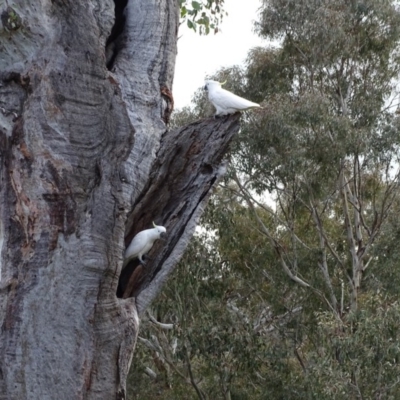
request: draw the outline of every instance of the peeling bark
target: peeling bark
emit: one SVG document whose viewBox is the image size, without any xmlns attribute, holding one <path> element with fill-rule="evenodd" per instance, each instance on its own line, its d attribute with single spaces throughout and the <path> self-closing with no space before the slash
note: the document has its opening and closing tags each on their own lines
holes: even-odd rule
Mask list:
<svg viewBox="0 0 400 400">
<path fill-rule="evenodd" d="M 124 9 L 125 21 L 114 56 L 111 71 L 107 69 L 105 51 L 114 23 L 114 2 L 105 0 L 94 0 L 83 3 L 70 0 L 9 1 L 0 5 L 1 25 L 0 34 L 0 319 L 0 399 L 124 399 L 126 379 L 138 333 L 139 315 L 157 294 L 184 250 L 213 187 L 224 171 L 222 158 L 232 136 L 238 129 L 238 116 L 203 121 L 168 133 L 166 123 L 173 101 L 171 94 L 176 48 L 178 21 L 178 3 L 171 0 L 129 0 Z M 128 270 L 120 277 L 125 245 L 137 231 L 149 226 L 152 220 L 166 225 L 169 233 L 168 242 L 154 245 L 148 265 L 141 270 L 129 265 L 138 278 L 134 286 L 126 291 L 131 275 Z M 125 295 L 116 296 L 118 281 Z"/>
</svg>

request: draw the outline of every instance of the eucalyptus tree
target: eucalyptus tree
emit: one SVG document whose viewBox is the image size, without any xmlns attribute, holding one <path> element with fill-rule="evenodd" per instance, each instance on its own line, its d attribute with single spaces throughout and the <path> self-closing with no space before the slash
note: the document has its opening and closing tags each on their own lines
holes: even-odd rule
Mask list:
<svg viewBox="0 0 400 400">
<path fill-rule="evenodd" d="M 377 1 L 269 0 L 263 2 L 257 29 L 260 36 L 272 40 L 271 47 L 252 49 L 246 67 L 221 70 L 215 78 L 226 82 L 229 90 L 264 105 L 262 110 L 247 114 L 232 148 L 229 174 L 213 200 L 208 216 L 203 222 L 208 230 L 216 230 L 213 244 L 217 256 L 211 260 L 204 249 L 185 258 L 182 273 L 186 278 L 169 296 L 181 300 L 186 312 L 180 316 L 166 311 L 159 314 L 162 319 L 185 320 L 185 332 L 177 346 L 190 342 L 200 348 L 207 331 L 222 346 L 231 340 L 233 345 L 222 354 L 216 350 L 218 361 L 207 364 L 203 349 L 193 355 L 188 364 L 183 355 L 168 357 L 168 341 L 153 351 L 170 360 L 172 376 L 178 374 L 184 385 L 191 386 L 199 399 L 212 395 L 218 398 L 234 397 L 300 399 L 397 398 L 399 369 L 397 284 L 399 280 L 397 251 L 399 198 L 398 190 L 400 129 L 398 114 L 398 97 L 400 17 L 396 2 L 387 0 Z M 201 299 L 191 285 L 203 286 L 195 271 L 211 261 L 205 282 L 211 287 L 210 275 L 220 284 L 219 312 L 215 312 L 212 293 L 203 291 Z M 236 321 L 230 320 L 233 329 L 250 338 L 250 342 L 243 340 L 244 352 L 235 352 L 235 333 L 221 340 L 226 319 L 232 318 L 232 307 Z M 181 122 L 209 113 L 203 94 L 197 93 L 195 107 L 178 115 Z M 249 343 L 260 335 L 249 322 L 244 328 L 239 321 L 241 316 L 254 323 L 259 315 L 262 342 L 253 347 Z M 190 319 L 209 304 L 213 321 Z M 254 358 L 251 372 L 244 365 L 252 349 Z M 239 375 L 248 391 L 238 393 Z M 220 374 L 222 364 L 232 375 Z M 217 377 L 218 386 L 213 387 L 211 377 Z M 147 345 L 154 344 L 149 334 Z M 172 339 L 178 334 L 168 333 Z"/>
<path fill-rule="evenodd" d="M 284 271 L 293 282 L 314 292 L 340 318 L 348 308 L 356 310 L 365 270 L 375 262 L 372 249 L 384 226 L 398 193 L 399 122 L 396 112 L 399 100 L 396 89 L 400 69 L 398 48 L 400 36 L 399 22 L 400 14 L 395 3 L 389 0 L 376 2 L 316 1 L 271 0 L 264 3 L 257 29 L 262 37 L 279 40 L 278 47 L 267 49 L 254 49 L 250 55 L 247 72 L 248 90 L 264 100 L 262 112 L 251 115 L 242 133 L 242 141 L 235 157 L 237 170 L 233 177 L 248 206 L 254 210 L 262 234 L 274 249 Z M 265 206 L 254 194 L 263 194 L 269 192 L 276 202 L 276 210 Z M 267 211 L 276 228 L 270 229 L 262 218 L 257 217 L 255 204 Z M 314 256 L 312 262 L 305 254 Z"/>
<path fill-rule="evenodd" d="M 179 2 L 174 0 L 154 0 L 32 1 L 8 0 L 0 3 L 0 322 L 0 399 L 126 399 L 125 383 L 136 341 L 141 315 L 159 291 L 183 252 L 208 199 L 211 189 L 224 172 L 221 162 L 228 143 L 238 128 L 237 117 L 204 121 L 173 130 L 167 128 L 173 107 L 172 88 L 179 20 Z M 146 270 L 136 263 L 129 264 L 120 278 L 124 248 L 137 232 L 151 226 L 152 220 L 167 227 L 169 241 L 153 247 Z"/>
<path fill-rule="evenodd" d="M 280 331 L 287 330 L 287 326 L 300 313 L 301 309 L 285 310 L 276 305 L 272 306 L 268 295 L 271 285 L 265 278 L 266 271 L 262 268 L 251 268 L 267 256 L 273 258 L 273 253 L 261 245 L 258 252 L 254 252 L 254 244 L 263 240 L 248 226 L 249 211 L 240 205 L 231 215 L 237 225 L 231 232 L 229 245 L 225 240 L 218 246 L 218 239 L 205 233 L 197 234 L 178 266 L 177 272 L 168 283 L 160 298 L 149 310 L 143 329 L 140 333 L 138 349 L 128 383 L 134 399 L 161 397 L 165 399 L 188 398 L 225 400 L 239 398 L 259 399 L 272 397 L 278 399 L 293 398 L 298 391 L 298 385 L 304 385 L 303 381 L 289 385 L 291 369 L 287 367 L 287 359 L 292 357 L 292 347 L 280 338 Z M 242 262 L 250 253 L 254 253 L 254 259 Z M 212 204 L 206 213 L 213 209 Z"/>
<path fill-rule="evenodd" d="M 303 310 L 303 319 L 299 325 L 296 357 L 305 374 L 310 398 L 336 398 L 393 397 L 398 391 L 398 350 L 392 343 L 397 334 L 396 316 L 398 308 L 394 292 L 382 293 L 398 275 L 398 262 L 390 245 L 396 236 L 394 221 L 398 216 L 399 151 L 400 127 L 398 115 L 399 99 L 397 88 L 400 69 L 399 63 L 400 15 L 397 3 L 392 1 L 311 1 L 272 0 L 263 2 L 257 29 L 261 36 L 274 40 L 274 47 L 252 49 L 245 74 L 244 89 L 257 101 L 263 101 L 263 110 L 249 115 L 234 152 L 231 180 L 225 186 L 231 193 L 242 198 L 252 212 L 259 232 L 265 239 L 265 245 L 274 249 L 276 260 L 269 270 L 272 279 L 277 282 L 277 267 L 300 290 L 295 297 L 298 304 Z M 282 297 L 284 305 L 288 297 Z"/>
</svg>

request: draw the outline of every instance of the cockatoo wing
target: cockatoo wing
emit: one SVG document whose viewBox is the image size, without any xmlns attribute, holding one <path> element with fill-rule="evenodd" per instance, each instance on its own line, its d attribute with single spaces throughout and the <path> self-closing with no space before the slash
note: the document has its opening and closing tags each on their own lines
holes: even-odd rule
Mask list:
<svg viewBox="0 0 400 400">
<path fill-rule="evenodd" d="M 155 226 L 154 224 L 155 228 L 144 230 L 136 234 L 129 245 L 125 252 L 124 259 L 123 267 L 126 266 L 131 259 L 138 257 L 141 262 L 143 262 L 142 257 L 144 255 L 152 248 L 154 241 L 160 238 L 160 236 L 166 233 L 166 228 L 162 226 Z"/>
<path fill-rule="evenodd" d="M 216 88 L 211 91 L 209 97 L 211 102 L 220 108 L 226 110 L 231 109 L 238 110 L 244 110 L 255 107 L 260 107 L 259 105 L 234 94 L 224 89 L 220 88 Z"/>
<path fill-rule="evenodd" d="M 125 260 L 129 260 L 145 252 L 148 246 L 149 238 L 148 239 L 149 233 L 145 230 L 140 232 L 133 238 L 133 239 L 128 247 L 125 252 Z"/>
</svg>

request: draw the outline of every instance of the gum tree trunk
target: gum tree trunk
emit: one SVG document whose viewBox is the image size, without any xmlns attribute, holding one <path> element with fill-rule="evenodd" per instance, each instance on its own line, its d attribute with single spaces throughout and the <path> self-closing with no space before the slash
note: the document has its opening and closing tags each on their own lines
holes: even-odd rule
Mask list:
<svg viewBox="0 0 400 400">
<path fill-rule="evenodd" d="M 9 0 L 0 4 L 1 21 L 0 38 L 0 393 L 0 399 L 14 400 L 31 399 L 124 399 L 126 378 L 136 342 L 140 315 L 157 294 L 183 252 L 213 187 L 224 172 L 222 158 L 233 135 L 238 129 L 238 116 L 206 120 L 169 132 L 166 124 L 173 105 L 172 88 L 178 25 L 178 2 L 174 0 L 131 0 L 127 1 L 89 0 L 84 2 L 73 0 Z M 167 227 L 168 241 L 157 243 L 149 254 L 150 260 L 144 269 L 133 261 L 121 275 L 122 257 L 127 242 L 140 230 L 150 227 L 152 220 Z"/>
</svg>

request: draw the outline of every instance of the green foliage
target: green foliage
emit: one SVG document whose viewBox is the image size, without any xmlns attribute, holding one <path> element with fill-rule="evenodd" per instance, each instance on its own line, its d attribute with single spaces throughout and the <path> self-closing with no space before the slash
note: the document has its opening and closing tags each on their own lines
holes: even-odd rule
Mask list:
<svg viewBox="0 0 400 400">
<path fill-rule="evenodd" d="M 314 390 L 315 399 L 333 399 L 366 398 L 374 398 L 397 399 L 400 388 L 400 383 L 398 378 L 400 371 L 400 347 L 398 342 L 399 328 L 400 307 L 397 300 L 390 299 L 380 293 L 370 293 L 363 298 L 362 309 L 355 313 L 350 313 L 345 321 L 338 322 L 329 312 L 319 313 L 317 317 L 318 325 L 318 332 L 320 339 L 318 353 L 312 353 L 309 362 L 311 366 L 308 379 Z"/>
<path fill-rule="evenodd" d="M 208 34 L 212 31 L 217 34 L 218 28 L 225 14 L 224 7 L 224 0 L 203 0 L 199 1 L 183 0 L 179 0 L 181 17 L 182 23 L 186 23 L 188 28 L 200 33 L 200 35 L 204 34 Z"/>
<path fill-rule="evenodd" d="M 141 388 L 139 399 L 152 398 L 150 393 L 145 394 L 149 386 L 148 378 L 143 374 L 144 366 L 149 366 L 160 375 L 152 385 L 160 390 L 160 399 L 178 398 L 184 393 L 183 398 L 196 398 L 196 392 L 190 382 L 190 373 L 205 399 L 225 399 L 229 391 L 232 399 L 239 398 L 265 399 L 263 398 L 286 399 L 295 398 L 296 388 L 292 385 L 285 387 L 284 375 L 289 381 L 291 368 L 298 370 L 296 363 L 289 368 L 286 359 L 291 357 L 293 347 L 292 340 L 280 342 L 273 337 L 268 338 L 268 331 L 275 333 L 277 337 L 290 312 L 285 311 L 285 316 L 275 320 L 272 312 L 265 302 L 260 302 L 261 293 L 268 290 L 270 284 L 263 279 L 262 267 L 255 270 L 241 263 L 241 258 L 234 266 L 230 258 L 222 259 L 214 245 L 216 238 L 202 234 L 193 241 L 173 278 L 152 311 L 159 321 L 176 323 L 175 330 L 164 333 L 152 325 L 146 324 L 142 329 L 141 335 L 154 342 L 163 343 L 162 350 L 157 353 L 165 360 L 173 361 L 174 367 L 164 374 L 165 362 L 162 367 L 154 361 L 157 357 L 155 352 L 141 347 L 135 354 L 134 369 L 131 373 L 131 381 L 137 382 L 136 389 Z M 177 340 L 176 350 L 172 353 L 170 344 Z M 173 374 L 175 368 L 180 372 Z M 142 387 L 142 381 L 148 382 Z M 279 321 L 279 327 L 274 326 Z"/>
<path fill-rule="evenodd" d="M 153 310 L 159 321 L 175 323 L 175 330 L 165 333 L 147 324 L 142 333 L 148 340 L 163 343 L 159 352 L 169 368 L 167 375 L 159 373 L 155 383 L 165 398 L 236 399 L 394 399 L 398 399 L 400 365 L 398 288 L 400 283 L 398 242 L 400 238 L 399 154 L 400 128 L 398 113 L 399 96 L 395 89 L 400 71 L 398 52 L 400 37 L 400 13 L 394 1 L 265 0 L 257 30 L 263 37 L 280 40 L 280 46 L 252 49 L 245 68 L 232 67 L 221 70 L 212 78 L 226 82 L 227 89 L 262 103 L 263 109 L 243 114 L 241 129 L 232 146 L 228 173 L 213 197 L 201 222 L 204 232 L 193 241 L 177 272 Z M 175 115 L 174 123 L 179 125 L 213 113 L 203 93 L 195 94 L 195 105 Z M 142 349 L 141 362 L 156 369 L 155 351 Z M 136 367 L 132 379 L 140 381 L 142 372 Z M 176 338 L 176 352 L 169 349 Z"/>
</svg>

